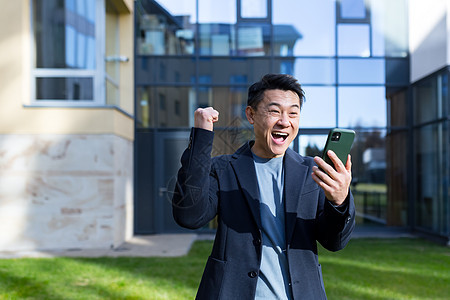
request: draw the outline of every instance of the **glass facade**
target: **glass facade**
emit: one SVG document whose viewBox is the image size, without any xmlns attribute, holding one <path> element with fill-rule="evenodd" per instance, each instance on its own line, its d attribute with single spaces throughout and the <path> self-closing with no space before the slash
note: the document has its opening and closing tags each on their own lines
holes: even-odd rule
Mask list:
<svg viewBox="0 0 450 300">
<path fill-rule="evenodd" d="M 414 223 L 417 228 L 427 232 L 443 236 L 450 236 L 450 227 L 449 191 L 450 165 L 449 159 L 450 153 L 449 128 L 449 96 L 448 92 L 449 80 L 449 71 L 445 69 L 413 85 L 413 113 L 414 135 L 414 215 Z"/>
<path fill-rule="evenodd" d="M 266 0 L 228 0 L 216 2 L 201 0 L 180 1 L 168 0 L 142 0 L 136 2 L 136 107 L 137 115 L 136 130 L 156 137 L 161 133 L 167 136 L 175 132 L 188 132 L 193 123 L 193 113 L 197 107 L 214 106 L 220 113 L 220 120 L 216 127 L 214 154 L 233 153 L 246 139 L 251 138 L 251 127 L 246 120 L 244 111 L 248 86 L 267 73 L 286 73 L 297 77 L 305 91 L 306 100 L 300 116 L 300 132 L 292 147 L 303 155 L 314 155 L 321 152 L 329 129 L 338 127 L 355 129 L 357 136 L 352 150 L 353 174 L 353 190 L 360 220 L 407 227 L 410 221 L 408 213 L 408 187 L 405 176 L 409 161 L 395 149 L 407 150 L 409 139 L 408 119 L 405 111 L 409 81 L 409 69 L 407 19 L 407 1 L 322 0 L 312 1 Z M 428 116 L 417 116 L 421 121 Z"/>
</svg>

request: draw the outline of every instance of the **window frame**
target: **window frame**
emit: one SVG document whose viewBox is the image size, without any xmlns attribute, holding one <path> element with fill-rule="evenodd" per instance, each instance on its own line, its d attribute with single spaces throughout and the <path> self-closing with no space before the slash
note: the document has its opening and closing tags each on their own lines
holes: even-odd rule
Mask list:
<svg viewBox="0 0 450 300">
<path fill-rule="evenodd" d="M 30 31 L 31 47 L 30 51 L 31 71 L 31 77 L 30 86 L 31 90 L 30 97 L 30 102 L 32 106 L 54 107 L 63 107 L 106 106 L 106 81 L 105 58 L 105 19 L 106 11 L 105 0 L 96 0 L 95 25 L 95 45 L 96 49 L 95 58 L 95 67 L 93 70 L 81 69 L 57 68 L 36 68 L 36 56 L 34 22 L 34 8 L 33 0 L 29 0 L 30 6 Z M 93 99 L 85 100 L 55 99 L 37 99 L 36 95 L 37 89 L 36 82 L 38 78 L 71 78 L 75 77 L 92 78 L 93 82 Z"/>
</svg>

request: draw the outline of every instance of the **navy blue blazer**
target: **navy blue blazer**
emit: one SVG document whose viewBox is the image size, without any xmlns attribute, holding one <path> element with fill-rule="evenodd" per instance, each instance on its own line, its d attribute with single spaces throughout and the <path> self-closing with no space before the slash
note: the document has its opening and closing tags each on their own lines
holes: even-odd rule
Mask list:
<svg viewBox="0 0 450 300">
<path fill-rule="evenodd" d="M 211 158 L 211 153 L 214 133 L 207 130 L 192 128 L 189 146 L 182 155 L 180 168 L 172 202 L 174 219 L 182 227 L 196 229 L 205 225 L 217 216 L 217 230 L 211 254 L 208 259 L 197 294 L 197 299 L 254 299 L 261 259 L 262 247 L 260 206 L 256 174 L 251 150 L 252 142 L 248 142 L 233 154 Z M 336 208 L 326 199 L 323 190 L 311 179 L 312 168 L 315 163 L 311 157 L 303 157 L 289 148 L 284 157 L 285 182 L 284 187 L 287 251 L 291 284 L 294 299 L 326 299 L 321 269 L 318 259 L 317 241 L 325 248 L 331 251 L 336 251 L 344 248 L 349 240 L 355 224 L 355 210 L 353 198 L 350 192 L 343 210 Z"/>
</svg>

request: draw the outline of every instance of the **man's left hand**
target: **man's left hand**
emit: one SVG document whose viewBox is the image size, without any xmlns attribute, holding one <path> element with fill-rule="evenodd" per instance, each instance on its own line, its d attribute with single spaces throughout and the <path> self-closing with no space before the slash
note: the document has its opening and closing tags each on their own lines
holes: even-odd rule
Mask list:
<svg viewBox="0 0 450 300">
<path fill-rule="evenodd" d="M 314 160 L 319 167 L 315 166 L 313 168 L 312 178 L 324 191 L 327 199 L 335 205 L 342 205 L 348 195 L 349 187 L 352 179 L 351 170 L 351 156 L 349 155 L 345 166 L 333 151 L 329 150 L 327 153 L 334 165 L 335 169 L 321 158 L 316 156 Z"/>
</svg>

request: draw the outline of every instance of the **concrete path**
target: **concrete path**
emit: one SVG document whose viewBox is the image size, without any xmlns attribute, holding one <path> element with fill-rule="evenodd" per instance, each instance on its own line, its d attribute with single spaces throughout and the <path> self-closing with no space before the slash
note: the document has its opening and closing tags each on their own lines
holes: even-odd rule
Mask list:
<svg viewBox="0 0 450 300">
<path fill-rule="evenodd" d="M 203 239 L 212 240 L 215 236 L 211 234 L 158 234 L 160 235 L 135 236 L 117 248 L 113 249 L 75 249 L 40 251 L 24 251 L 10 252 L 0 251 L 0 259 L 22 258 L 26 257 L 37 258 L 66 257 L 173 257 L 186 255 L 189 251 L 194 241 Z M 392 238 L 415 237 L 404 229 L 398 228 L 374 226 L 357 226 L 353 234 L 353 238 Z"/>
<path fill-rule="evenodd" d="M 29 257 L 36 258 L 65 257 L 151 257 L 173 257 L 186 255 L 190 249 L 192 244 L 197 238 L 197 234 L 160 234 L 162 235 L 135 236 L 117 248 L 113 249 L 74 249 L 58 250 L 24 251 L 10 252 L 0 251 L 0 259 L 17 258 Z"/>
</svg>

